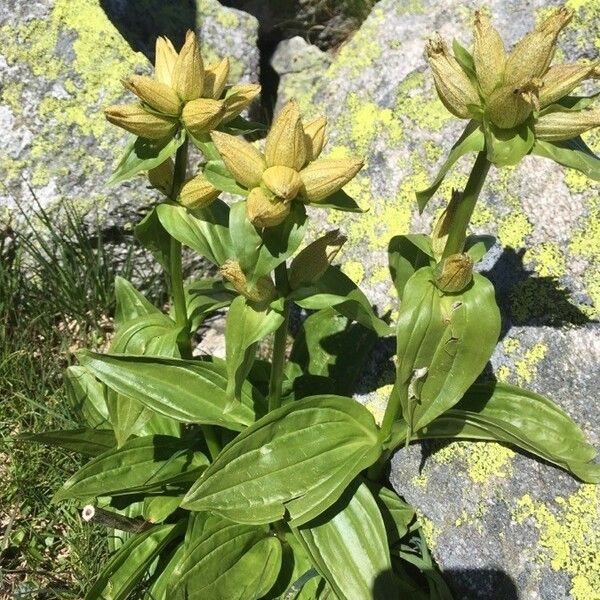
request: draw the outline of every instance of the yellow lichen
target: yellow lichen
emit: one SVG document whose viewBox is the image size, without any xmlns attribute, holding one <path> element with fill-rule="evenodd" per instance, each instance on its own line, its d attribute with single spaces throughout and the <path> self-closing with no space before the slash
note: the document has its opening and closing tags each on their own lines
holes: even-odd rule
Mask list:
<svg viewBox="0 0 600 600">
<path fill-rule="evenodd" d="M 363 264 L 357 261 L 349 261 L 343 264 L 343 270 L 348 277 L 358 285 L 362 282 L 365 272 Z"/>
<path fill-rule="evenodd" d="M 539 546 L 542 552 L 536 559 L 540 562 L 548 562 L 553 570 L 569 573 L 572 584 L 570 594 L 577 600 L 600 600 L 600 487 L 592 485 L 582 485 L 579 490 L 569 497 L 556 497 L 554 505 L 537 501 L 527 494 L 518 501 L 514 516 L 515 520 L 521 524 L 531 519 L 539 533 Z"/>
<path fill-rule="evenodd" d="M 525 238 L 532 232 L 532 227 L 526 216 L 521 212 L 513 212 L 500 220 L 498 227 L 498 236 L 501 243 L 504 247 L 518 248 L 523 246 L 525 242 Z"/>
<path fill-rule="evenodd" d="M 537 343 L 526 351 L 521 359 L 515 362 L 515 370 L 519 384 L 528 383 L 533 380 L 537 373 L 537 366 L 541 360 L 543 360 L 546 355 L 548 350 L 547 346 L 542 343 Z"/>
<path fill-rule="evenodd" d="M 536 272 L 542 277 L 548 277 L 561 278 L 566 272 L 566 261 L 564 252 L 556 242 L 549 242 L 543 243 L 528 250 L 525 254 L 525 260 L 534 262 Z"/>
</svg>

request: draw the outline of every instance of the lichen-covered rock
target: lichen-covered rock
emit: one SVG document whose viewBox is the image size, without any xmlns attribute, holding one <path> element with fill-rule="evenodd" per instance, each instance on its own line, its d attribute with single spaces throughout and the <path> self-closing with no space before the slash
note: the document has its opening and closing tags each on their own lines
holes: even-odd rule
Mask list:
<svg viewBox="0 0 600 600">
<path fill-rule="evenodd" d="M 107 123 L 102 112 L 105 106 L 130 98 L 119 80 L 129 73 L 148 71 L 149 63 L 142 53 L 133 51 L 131 45 L 151 56 L 156 35 L 167 31 L 156 27 L 164 26 L 165 16 L 154 12 L 151 7 L 161 6 L 168 11 L 170 4 L 147 0 L 140 2 L 84 0 L 8 0 L 0 3 L 0 122 L 3 134 L 3 150 L 0 165 L 0 211 L 5 213 L 17 205 L 28 211 L 37 200 L 46 207 L 65 197 L 84 211 L 97 207 L 101 217 L 106 217 L 106 229 L 121 228 L 139 220 L 140 213 L 155 197 L 142 178 L 108 189 L 105 183 L 126 142 L 126 133 Z M 256 81 L 258 77 L 257 22 L 251 15 L 221 6 L 217 0 L 199 0 L 195 17 L 204 55 L 209 62 L 224 56 L 232 58 L 232 80 Z M 132 30 L 126 16 L 132 11 L 136 16 L 138 29 Z M 130 36 L 127 41 L 118 31 Z"/>
<path fill-rule="evenodd" d="M 349 241 L 343 248 L 342 269 L 364 288 L 381 313 L 398 310 L 387 267 L 387 242 L 395 234 L 428 230 L 454 188 L 463 188 L 474 155 L 463 157 L 422 216 L 417 215 L 414 191 L 425 188 L 464 126 L 446 111 L 436 95 L 423 55 L 424 41 L 434 30 L 470 45 L 472 12 L 480 2 L 417 0 L 406 2 L 380 0 L 357 34 L 340 50 L 324 73 L 283 71 L 279 102 L 295 95 L 308 118 L 325 113 L 329 122 L 329 142 L 324 153 L 337 158 L 352 153 L 365 157 L 366 166 L 346 189 L 369 212 L 361 215 L 316 211 L 320 230 L 327 223 L 345 228 Z M 600 369 L 600 333 L 597 323 L 600 313 L 600 185 L 544 159 L 528 156 L 518 168 L 493 169 L 474 216 L 474 232 L 495 234 L 499 241 L 480 266 L 494 280 L 503 316 L 502 340 L 490 364 L 498 380 L 522 384 L 557 401 L 581 426 L 593 444 L 600 448 Z M 396 489 L 418 508 L 423 517 L 434 554 L 459 599 L 587 600 L 600 598 L 600 487 L 583 485 L 559 470 L 498 445 L 455 443 L 445 447 L 420 445 L 396 454 L 391 477 Z M 594 0 L 567 0 L 567 5 L 577 11 L 574 23 L 561 38 L 561 46 L 570 60 L 596 57 L 600 49 L 600 7 Z M 528 0 L 517 4 L 493 0 L 488 4 L 509 45 L 522 36 L 555 2 Z M 368 378 L 377 390 L 363 398 L 380 415 L 390 388 L 389 355 L 383 347 L 374 358 Z M 586 137 L 592 147 L 600 151 L 599 132 Z"/>
</svg>

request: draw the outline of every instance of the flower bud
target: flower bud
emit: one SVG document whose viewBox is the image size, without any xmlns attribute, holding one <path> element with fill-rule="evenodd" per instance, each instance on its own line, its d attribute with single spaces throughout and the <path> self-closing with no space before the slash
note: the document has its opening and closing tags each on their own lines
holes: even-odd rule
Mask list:
<svg viewBox="0 0 600 600">
<path fill-rule="evenodd" d="M 267 187 L 277 196 L 281 198 L 285 201 L 289 201 L 296 197 L 301 187 L 302 183 L 298 172 L 288 167 L 278 166 L 266 168 L 262 176 L 262 180 Z"/>
<path fill-rule="evenodd" d="M 311 243 L 298 254 L 292 261 L 288 274 L 291 289 L 296 289 L 302 285 L 310 284 L 319 280 L 340 251 L 347 238 L 336 229 L 329 232 L 319 239 Z"/>
<path fill-rule="evenodd" d="M 535 134 L 537 139 L 548 141 L 562 141 L 574 138 L 589 130 L 600 126 L 600 109 L 594 109 L 575 112 L 552 112 L 539 117 L 535 124 Z"/>
<path fill-rule="evenodd" d="M 442 260 L 437 266 L 434 273 L 435 277 L 435 285 L 444 292 L 451 293 L 457 293 L 463 290 L 472 281 L 473 263 L 472 258 L 467 254 L 454 254 Z"/>
<path fill-rule="evenodd" d="M 225 104 L 225 114 L 223 118 L 224 123 L 231 121 L 247 108 L 258 95 L 261 89 L 260 85 L 254 84 L 241 84 L 232 86 L 223 101 Z"/>
<path fill-rule="evenodd" d="M 520 86 L 523 82 L 542 76 L 546 71 L 553 57 L 557 36 L 572 18 L 573 12 L 565 7 L 561 7 L 553 12 L 547 19 L 517 43 L 507 60 L 504 80 L 506 84 Z"/>
<path fill-rule="evenodd" d="M 306 146 L 304 133 L 296 100 L 290 100 L 281 110 L 275 119 L 266 139 L 265 148 L 265 157 L 268 166 L 286 166 L 298 170 L 302 168 L 306 161 Z"/>
<path fill-rule="evenodd" d="M 486 113 L 491 121 L 500 128 L 505 129 L 509 129 L 521 124 L 528 118 L 534 107 L 539 108 L 539 100 L 538 95 L 541 84 L 541 80 L 532 80 L 519 87 L 511 86 L 503 86 L 495 90 L 489 98 L 486 107 Z"/>
<path fill-rule="evenodd" d="M 193 209 L 204 208 L 210 204 L 219 196 L 220 192 L 208 181 L 204 175 L 200 174 L 195 177 L 187 180 L 182 187 L 178 199 L 179 203 L 187 208 Z"/>
<path fill-rule="evenodd" d="M 216 100 L 220 99 L 226 83 L 230 68 L 229 58 L 224 58 L 218 63 L 207 66 L 204 72 L 203 91 L 202 96 L 206 98 L 212 98 Z"/>
<path fill-rule="evenodd" d="M 260 187 L 255 187 L 250 192 L 247 198 L 246 205 L 248 220 L 258 228 L 272 227 L 278 225 L 283 222 L 290 212 L 290 204 L 274 196 L 270 196 Z"/>
<path fill-rule="evenodd" d="M 107 120 L 113 124 L 141 137 L 151 139 L 161 139 L 166 137 L 174 132 L 178 122 L 177 119 L 165 116 L 156 115 L 147 111 L 139 104 L 128 104 L 124 105 L 109 106 L 104 112 Z"/>
<path fill-rule="evenodd" d="M 474 31 L 474 41 L 473 56 L 477 78 L 484 96 L 488 96 L 500 82 L 504 71 L 506 60 L 506 54 L 503 42 L 498 32 L 492 25 L 489 17 L 481 11 L 477 10 L 475 14 Z"/>
<path fill-rule="evenodd" d="M 600 78 L 600 61 L 589 64 L 567 64 L 557 65 L 550 68 L 543 78 L 543 84 L 539 94 L 540 103 L 542 107 L 549 105 L 559 100 L 570 93 L 583 81 L 591 77 Z"/>
<path fill-rule="evenodd" d="M 165 37 L 160 36 L 156 38 L 155 55 L 155 76 L 156 80 L 168 86 L 172 86 L 172 72 L 177 59 L 177 53 L 170 40 Z"/>
<path fill-rule="evenodd" d="M 325 139 L 325 133 L 327 121 L 325 117 L 318 117 L 307 124 L 303 125 L 305 136 L 305 140 L 307 147 L 307 160 L 308 162 L 316 160 L 320 154 L 324 145 Z"/>
<path fill-rule="evenodd" d="M 245 275 L 240 266 L 238 261 L 228 260 L 219 268 L 223 278 L 230 282 L 236 291 L 253 301 L 260 302 L 268 302 L 276 297 L 276 290 L 272 280 L 268 277 L 263 277 L 258 280 L 254 286 L 249 286 Z"/>
<path fill-rule="evenodd" d="M 178 56 L 173 69 L 172 77 L 174 89 L 184 101 L 188 102 L 200 98 L 203 90 L 203 80 L 204 74 L 203 63 L 198 42 L 194 32 L 188 30 L 186 34 L 186 40 Z"/>
<path fill-rule="evenodd" d="M 480 101 L 477 92 L 455 58 L 451 55 L 443 40 L 438 36 L 428 42 L 426 46 L 426 55 L 432 71 L 437 92 L 444 106 L 454 115 L 461 118 L 470 118 L 469 105 L 478 105 Z"/>
<path fill-rule="evenodd" d="M 173 183 L 174 165 L 173 161 L 169 158 L 158 166 L 148 171 L 148 178 L 151 185 L 167 196 L 171 193 Z"/>
<path fill-rule="evenodd" d="M 363 166 L 363 160 L 354 158 L 349 158 L 345 159 L 322 159 L 311 163 L 299 173 L 302 182 L 301 195 L 305 201 L 318 203 L 339 190 L 351 180 Z"/>
<path fill-rule="evenodd" d="M 149 106 L 157 111 L 173 116 L 177 116 L 181 113 L 182 103 L 176 92 L 169 86 L 149 77 L 143 76 L 134 75 L 122 80 L 124 87 L 139 97 L 142 101 L 146 102 Z"/>
<path fill-rule="evenodd" d="M 436 222 L 431 235 L 434 256 L 438 259 L 442 256 L 444 251 L 457 207 L 462 200 L 463 194 L 457 190 L 453 190 L 451 200 Z"/>
<path fill-rule="evenodd" d="M 182 113 L 182 120 L 185 127 L 192 135 L 196 136 L 214 129 L 221 122 L 225 109 L 223 102 L 216 100 L 204 98 L 199 98 L 185 104 Z"/>
<path fill-rule="evenodd" d="M 212 131 L 211 137 L 228 170 L 236 181 L 245 187 L 249 189 L 259 185 L 263 173 L 266 168 L 264 159 L 260 152 L 251 144 L 242 138 L 237 137 L 217 131 Z"/>
</svg>

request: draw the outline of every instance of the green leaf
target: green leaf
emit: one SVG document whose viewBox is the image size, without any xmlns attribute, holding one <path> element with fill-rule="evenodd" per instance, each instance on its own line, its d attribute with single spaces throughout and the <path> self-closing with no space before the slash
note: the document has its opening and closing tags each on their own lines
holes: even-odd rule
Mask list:
<svg viewBox="0 0 600 600">
<path fill-rule="evenodd" d="M 292 525 L 299 526 L 313 519 L 335 502 L 355 476 L 369 466 L 380 456 L 381 440 L 372 416 L 367 409 L 350 398 L 335 396 L 315 396 L 291 403 L 271 412 L 248 428 L 226 446 L 203 476 L 188 492 L 181 506 L 194 511 L 208 510 L 241 523 L 260 524 L 276 521 L 288 515 Z"/>
<path fill-rule="evenodd" d="M 486 235 L 471 235 L 466 238 L 465 245 L 465 251 L 473 260 L 473 262 L 477 262 L 482 259 L 489 250 L 493 247 L 496 242 L 496 238 L 494 236 Z"/>
<path fill-rule="evenodd" d="M 192 281 L 186 286 L 187 310 L 188 318 L 190 322 L 190 329 L 193 333 L 198 329 L 208 315 L 222 308 L 229 306 L 236 295 L 220 278 L 201 278 Z"/>
<path fill-rule="evenodd" d="M 241 135 L 247 135 L 251 133 L 265 132 L 267 128 L 264 124 L 257 122 L 248 120 L 238 115 L 236 118 L 221 125 L 217 129 L 234 136 Z"/>
<path fill-rule="evenodd" d="M 289 370 L 297 372 L 293 384 L 296 399 L 317 393 L 326 394 L 351 395 L 355 389 L 355 383 L 362 373 L 365 361 L 369 358 L 377 337 L 374 332 L 357 323 L 352 324 L 346 317 L 335 312 L 334 308 L 325 308 L 311 315 L 304 320 L 297 335 L 291 352 Z"/>
<path fill-rule="evenodd" d="M 580 136 L 571 140 L 560 142 L 550 142 L 537 139 L 530 153 L 550 159 L 564 166 L 578 170 L 590 178 L 595 181 L 600 181 L 600 159 L 593 152 L 583 141 Z"/>
<path fill-rule="evenodd" d="M 149 302 L 144 295 L 137 290 L 131 283 L 122 277 L 118 276 L 115 279 L 116 311 L 115 309 L 115 328 L 119 329 L 124 323 L 137 317 L 146 316 L 154 314 L 160 314 L 160 310 Z"/>
<path fill-rule="evenodd" d="M 159 523 L 163 521 L 178 509 L 184 496 L 183 494 L 169 495 L 161 494 L 159 495 L 145 496 L 143 504 L 143 511 L 142 513 L 145 520 L 154 523 Z"/>
<path fill-rule="evenodd" d="M 367 209 L 362 209 L 352 197 L 342 190 L 340 190 L 321 201 L 312 203 L 309 205 L 318 208 L 324 208 L 337 210 L 345 212 L 362 213 L 367 212 Z"/>
<path fill-rule="evenodd" d="M 394 491 L 382 486 L 369 482 L 367 483 L 374 497 L 377 502 L 385 525 L 389 546 L 394 547 L 402 538 L 406 536 L 414 523 L 416 518 L 416 514 L 414 508 L 398 496 Z"/>
<path fill-rule="evenodd" d="M 193 450 L 187 441 L 169 436 L 145 436 L 129 440 L 120 448 L 114 448 L 94 458 L 64 483 L 60 490 L 54 496 L 55 501 L 63 500 L 67 498 L 89 498 L 101 496 L 113 496 L 131 494 L 138 492 L 162 490 L 170 484 L 176 484 L 182 481 L 190 481 L 199 476 L 208 464 L 208 459 L 200 452 Z"/>
<path fill-rule="evenodd" d="M 238 400 L 242 387 L 254 360 L 257 343 L 278 328 L 284 322 L 284 317 L 281 313 L 267 307 L 263 308 L 255 305 L 242 296 L 238 296 L 232 302 L 228 312 L 225 333 L 228 381 L 227 390 L 227 396 L 232 400 Z"/>
<path fill-rule="evenodd" d="M 474 272 L 472 284 L 459 294 L 442 294 L 433 283 L 434 276 L 432 267 L 424 267 L 415 273 L 407 283 L 400 309 L 397 326 L 397 349 L 398 363 L 396 384 L 393 393 L 399 394 L 404 419 L 413 432 L 423 427 L 458 402 L 482 371 L 494 350 L 500 331 L 500 313 L 495 301 L 494 289 L 491 283 L 480 274 Z"/>
<path fill-rule="evenodd" d="M 583 97 L 575 96 L 566 96 L 555 103 L 544 107 L 539 114 L 541 116 L 555 112 L 579 112 L 587 108 L 593 104 L 600 95 L 600 91 L 590 96 Z"/>
<path fill-rule="evenodd" d="M 255 410 L 262 411 L 265 400 L 248 382 L 242 387 L 241 402 L 230 408 L 229 412 L 225 412 L 230 403 L 226 394 L 227 377 L 224 364 L 204 361 L 160 358 L 156 357 L 135 357 L 93 353 L 81 350 L 78 354 L 79 361 L 98 378 L 119 393 L 137 400 L 149 408 L 178 422 L 212 424 L 238 431 L 255 421 Z"/>
<path fill-rule="evenodd" d="M 140 355 L 149 355 L 171 357 L 179 357 L 179 352 L 177 340 L 181 332 L 181 328 L 176 327 L 175 321 L 158 311 L 133 318 L 121 326 L 112 341 L 109 349 L 110 353 Z M 164 422 L 165 418 L 155 413 L 146 406 L 137 400 L 118 393 L 112 389 L 108 389 L 106 393 L 106 403 L 118 445 L 121 446 L 131 435 L 140 434 L 147 423 L 152 419 L 160 425 L 157 432 L 168 434 L 172 432 L 172 424 Z"/>
<path fill-rule="evenodd" d="M 68 399 L 76 411 L 80 412 L 83 418 L 89 427 L 93 429 L 103 429 L 110 428 L 110 419 L 105 400 L 105 386 L 94 377 L 91 373 L 81 366 L 71 366 L 66 369 L 64 376 L 64 384 Z"/>
<path fill-rule="evenodd" d="M 419 210 L 422 213 L 428 202 L 438 189 L 450 169 L 458 160 L 462 156 L 470 152 L 479 152 L 483 150 L 485 145 L 485 140 L 483 132 L 476 121 L 470 121 L 457 142 L 452 148 L 446 160 L 440 168 L 439 172 L 430 186 L 426 189 L 416 193 Z"/>
<path fill-rule="evenodd" d="M 112 557 L 92 587 L 85 596 L 85 600 L 126 600 L 135 587 L 150 568 L 154 560 L 166 546 L 182 534 L 185 521 L 181 521 L 177 524 L 159 525 L 128 539 L 125 543 Z"/>
<path fill-rule="evenodd" d="M 227 192 L 236 195 L 240 195 L 245 197 L 249 194 L 249 190 L 239 185 L 232 175 L 230 173 L 222 160 L 211 160 L 206 163 L 203 170 L 203 174 L 205 177 L 214 187 L 223 192 Z"/>
<path fill-rule="evenodd" d="M 388 255 L 390 274 L 400 300 L 402 300 L 405 286 L 407 282 L 418 269 L 424 266 L 429 266 L 433 261 L 433 252 L 431 244 L 431 238 L 423 234 L 411 234 L 395 236 L 390 240 L 388 247 Z"/>
<path fill-rule="evenodd" d="M 314 565 L 322 576 L 326 579 L 340 600 L 352 600 L 360 598 L 374 598 L 374 590 L 377 589 L 377 598 L 393 599 L 398 597 L 395 584 L 384 523 L 377 504 L 365 483 L 351 485 L 338 501 L 316 520 L 294 531 L 310 556 Z"/>
<path fill-rule="evenodd" d="M 374 312 L 369 300 L 350 278 L 345 275 L 339 268 L 330 266 L 322 277 L 311 285 L 301 287 L 291 293 L 290 298 L 300 307 L 312 310 L 320 310 L 328 307 L 332 307 L 341 314 L 371 329 L 381 336 L 389 335 L 392 330 L 385 322 L 377 317 Z"/>
<path fill-rule="evenodd" d="M 219 266 L 232 256 L 232 243 L 228 228 L 229 208 L 225 203 L 218 199 L 203 209 L 191 210 L 179 205 L 168 203 L 160 204 L 156 209 L 160 222 L 168 234 L 205 257 L 214 264 Z"/>
<path fill-rule="evenodd" d="M 73 430 L 51 431 L 39 433 L 24 433 L 17 436 L 17 439 L 21 441 L 39 443 L 52 446 L 57 446 L 72 451 L 78 452 L 87 456 L 94 457 L 112 448 L 116 445 L 115 437 L 112 431 L 104 429 L 91 429 L 84 428 Z"/>
<path fill-rule="evenodd" d="M 131 178 L 138 173 L 142 171 L 147 171 L 161 164 L 176 153 L 178 149 L 184 142 L 186 138 L 185 132 L 180 132 L 170 139 L 156 140 L 152 140 L 139 137 L 133 138 L 127 147 L 123 157 L 115 169 L 108 182 L 109 186 Z"/>
<path fill-rule="evenodd" d="M 248 221 L 246 214 L 246 203 L 242 201 L 232 205 L 230 216 L 230 228 L 235 257 L 239 262 L 242 269 L 249 277 L 249 283 L 255 283 L 259 278 L 269 274 L 297 250 L 303 239 L 307 224 L 306 211 L 304 205 L 299 202 L 293 202 L 288 217 L 278 226 L 266 228 L 260 232 Z"/>
<path fill-rule="evenodd" d="M 584 434 L 575 422 L 553 402 L 537 394 L 511 385 L 493 382 L 473 385 L 456 406 L 433 421 L 417 434 L 419 438 L 447 438 L 489 440 L 509 443 L 563 468 L 586 482 L 600 484 L 600 465 L 589 462 L 596 456 L 596 449 L 586 441 Z"/>
<path fill-rule="evenodd" d="M 166 559 L 166 563 L 162 569 L 155 572 L 152 583 L 144 596 L 144 600 L 172 600 L 171 589 L 171 580 L 172 574 L 183 556 L 185 548 L 183 543 L 180 543 L 172 554 Z"/>
<path fill-rule="evenodd" d="M 533 129 L 530 123 L 526 122 L 513 129 L 503 129 L 496 127 L 492 122 L 487 122 L 484 128 L 487 153 L 487 159 L 492 163 L 498 166 L 510 166 L 518 164 L 519 161 L 531 151 L 535 141 L 535 137 Z"/>
<path fill-rule="evenodd" d="M 189 600 L 254 600 L 262 597 L 274 584 L 280 569 L 282 553 L 281 544 L 277 538 L 271 535 L 267 526 L 241 525 L 218 516 L 207 513 L 192 513 L 185 541 L 185 551 L 171 578 L 173 597 Z"/>
<path fill-rule="evenodd" d="M 192 135 L 188 132 L 188 136 L 189 136 L 194 146 L 199 149 L 204 156 L 209 160 L 221 160 L 221 157 L 216 147 L 211 139 L 210 134 L 201 134 L 200 136 L 196 137 Z"/>
<path fill-rule="evenodd" d="M 148 213 L 134 228 L 134 234 L 136 238 L 143 246 L 149 250 L 167 273 L 170 273 L 170 264 L 171 240 L 169 234 L 162 225 L 158 217 L 157 210 L 158 207 L 154 207 Z"/>
<path fill-rule="evenodd" d="M 470 52 L 459 43 L 457 39 L 454 39 L 452 44 L 453 52 L 455 58 L 463 70 L 475 87 L 477 87 L 478 83 L 474 61 L 473 57 Z"/>
</svg>

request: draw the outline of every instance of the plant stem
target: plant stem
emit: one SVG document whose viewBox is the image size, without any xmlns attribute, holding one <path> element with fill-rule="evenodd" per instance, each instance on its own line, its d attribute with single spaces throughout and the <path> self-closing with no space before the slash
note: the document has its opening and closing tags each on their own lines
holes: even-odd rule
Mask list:
<svg viewBox="0 0 600 600">
<path fill-rule="evenodd" d="M 449 233 L 446 245 L 443 254 L 443 259 L 453 254 L 461 253 L 463 250 L 467 229 L 471 219 L 473 211 L 491 165 L 484 150 L 478 154 L 464 191 L 462 199 L 458 205 L 449 228 Z"/>
<path fill-rule="evenodd" d="M 171 236 L 170 243 L 170 280 L 177 327 L 181 328 L 182 332 L 178 343 L 183 358 L 191 358 L 191 340 L 190 336 L 183 280 L 182 257 L 182 246 L 180 242 Z M 171 199 L 175 201 L 186 178 L 188 148 L 187 139 L 177 151 L 175 161 Z"/>
<path fill-rule="evenodd" d="M 207 445 L 212 462 L 216 459 L 221 450 L 221 446 L 215 429 L 212 425 L 201 425 L 201 430 L 204 436 L 205 441 Z"/>
<path fill-rule="evenodd" d="M 272 360 L 268 400 L 268 408 L 269 412 L 280 407 L 281 401 L 283 378 L 286 350 L 289 319 L 289 303 L 285 301 L 284 308 L 284 320 L 275 333 Z M 275 274 L 276 286 L 279 292 L 286 296 L 288 289 L 287 268 L 285 262 L 276 267 Z"/>
</svg>

